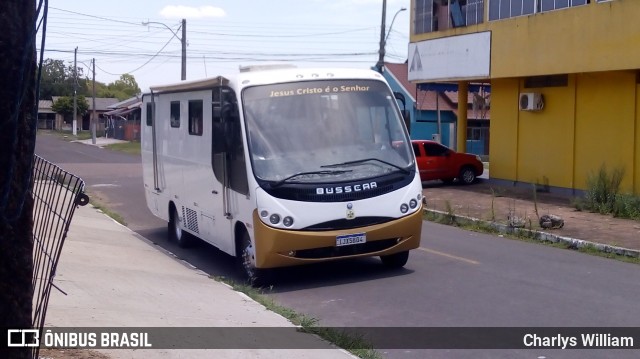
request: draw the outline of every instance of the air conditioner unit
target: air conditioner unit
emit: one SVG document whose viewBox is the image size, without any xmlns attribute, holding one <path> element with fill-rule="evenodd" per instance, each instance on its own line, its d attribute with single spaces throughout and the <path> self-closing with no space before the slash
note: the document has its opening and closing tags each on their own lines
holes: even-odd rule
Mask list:
<svg viewBox="0 0 640 359">
<path fill-rule="evenodd" d="M 519 106 L 520 110 L 527 111 L 538 111 L 544 109 L 544 99 L 542 93 L 521 93 L 519 97 Z"/>
</svg>

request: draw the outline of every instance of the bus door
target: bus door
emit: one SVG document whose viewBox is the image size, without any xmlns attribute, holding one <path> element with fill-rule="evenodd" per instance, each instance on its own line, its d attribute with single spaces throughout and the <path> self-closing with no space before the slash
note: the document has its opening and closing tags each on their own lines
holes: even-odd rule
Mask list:
<svg viewBox="0 0 640 359">
<path fill-rule="evenodd" d="M 246 201 L 249 191 L 240 120 L 237 98 L 234 91 L 230 88 L 225 86 L 213 88 L 212 101 L 212 166 L 216 182 L 220 184 L 221 190 L 216 193 L 212 193 L 216 210 L 215 217 L 220 219 L 216 223 L 217 236 L 224 237 L 216 240 L 220 249 L 232 254 L 234 244 L 232 223 L 234 218 L 238 217 L 240 213 L 241 201 Z"/>
</svg>

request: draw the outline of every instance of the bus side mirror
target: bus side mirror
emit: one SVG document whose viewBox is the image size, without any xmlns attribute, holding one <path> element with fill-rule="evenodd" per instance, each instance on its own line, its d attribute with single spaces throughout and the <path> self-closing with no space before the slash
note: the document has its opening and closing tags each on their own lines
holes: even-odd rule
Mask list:
<svg viewBox="0 0 640 359">
<path fill-rule="evenodd" d="M 410 112 L 407 110 L 402 110 L 401 113 L 403 118 L 408 132 L 410 133 L 410 127 L 411 123 Z"/>
</svg>

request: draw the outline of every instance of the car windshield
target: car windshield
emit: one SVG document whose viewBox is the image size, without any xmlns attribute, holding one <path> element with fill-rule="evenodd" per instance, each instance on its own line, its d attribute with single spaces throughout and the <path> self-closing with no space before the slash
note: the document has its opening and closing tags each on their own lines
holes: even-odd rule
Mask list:
<svg viewBox="0 0 640 359">
<path fill-rule="evenodd" d="M 396 107 L 395 99 L 384 82 L 372 80 L 323 80 L 250 87 L 243 90 L 242 101 L 249 146 L 254 173 L 257 178 L 268 181 L 310 182 L 332 182 L 368 178 L 399 171 L 406 172 L 413 162 L 409 140 Z M 326 168 L 336 168 L 342 171 L 327 171 Z"/>
</svg>

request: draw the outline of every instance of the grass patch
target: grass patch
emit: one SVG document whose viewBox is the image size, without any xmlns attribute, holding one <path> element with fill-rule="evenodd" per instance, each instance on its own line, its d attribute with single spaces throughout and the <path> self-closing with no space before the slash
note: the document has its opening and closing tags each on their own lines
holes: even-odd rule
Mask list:
<svg viewBox="0 0 640 359">
<path fill-rule="evenodd" d="M 492 223 L 481 221 L 468 221 L 456 220 L 452 222 L 449 213 L 440 214 L 427 211 L 423 213 L 423 219 L 429 221 L 441 224 L 450 225 L 466 230 L 493 235 L 497 235 L 501 237 L 515 240 L 519 240 L 531 243 L 541 244 L 557 248 L 576 250 L 583 253 L 616 260 L 640 265 L 640 257 L 633 257 L 613 252 L 606 252 L 599 249 L 592 245 L 588 245 L 580 247 L 564 242 L 555 242 L 538 238 L 536 231 L 515 228 L 507 232 L 501 231 Z"/>
<path fill-rule="evenodd" d="M 92 137 L 91 131 L 82 131 L 78 130 L 76 135 L 73 135 L 71 130 L 49 130 L 39 129 L 38 132 L 40 133 L 58 136 L 59 137 L 67 141 L 84 140 L 91 139 Z M 97 135 L 102 135 L 101 133 L 97 133 Z M 101 136 L 96 136 L 99 137 Z"/>
<path fill-rule="evenodd" d="M 88 195 L 90 199 L 89 203 L 97 209 L 98 209 L 108 216 L 110 217 L 117 222 L 125 226 L 127 226 L 127 224 L 123 217 L 119 214 L 111 210 L 93 198 L 95 197 L 90 194 L 88 194 Z"/>
<path fill-rule="evenodd" d="M 354 335 L 334 328 L 321 327 L 317 326 L 318 320 L 277 304 L 273 299 L 265 295 L 265 291 L 271 290 L 273 288 L 255 288 L 247 284 L 237 283 L 225 277 L 213 276 L 211 278 L 229 285 L 236 291 L 243 293 L 264 306 L 269 310 L 278 314 L 284 317 L 292 323 L 301 327 L 304 332 L 317 335 L 327 341 L 363 359 L 383 359 L 382 355 L 372 348 L 372 345 L 368 343 L 360 337 Z"/>
<path fill-rule="evenodd" d="M 140 155 L 141 153 L 141 145 L 139 141 L 130 141 L 126 142 L 118 143 L 107 145 L 104 147 L 112 150 L 122 152 L 135 155 Z"/>
<path fill-rule="evenodd" d="M 587 188 L 584 198 L 580 198 L 574 201 L 573 204 L 577 210 L 586 210 L 597 213 L 604 214 L 610 214 L 615 217 L 622 218 L 640 220 L 640 197 L 629 194 L 620 193 L 620 186 L 625 173 L 624 168 L 617 167 L 610 171 L 603 165 L 594 173 L 590 173 L 587 177 Z"/>
</svg>

